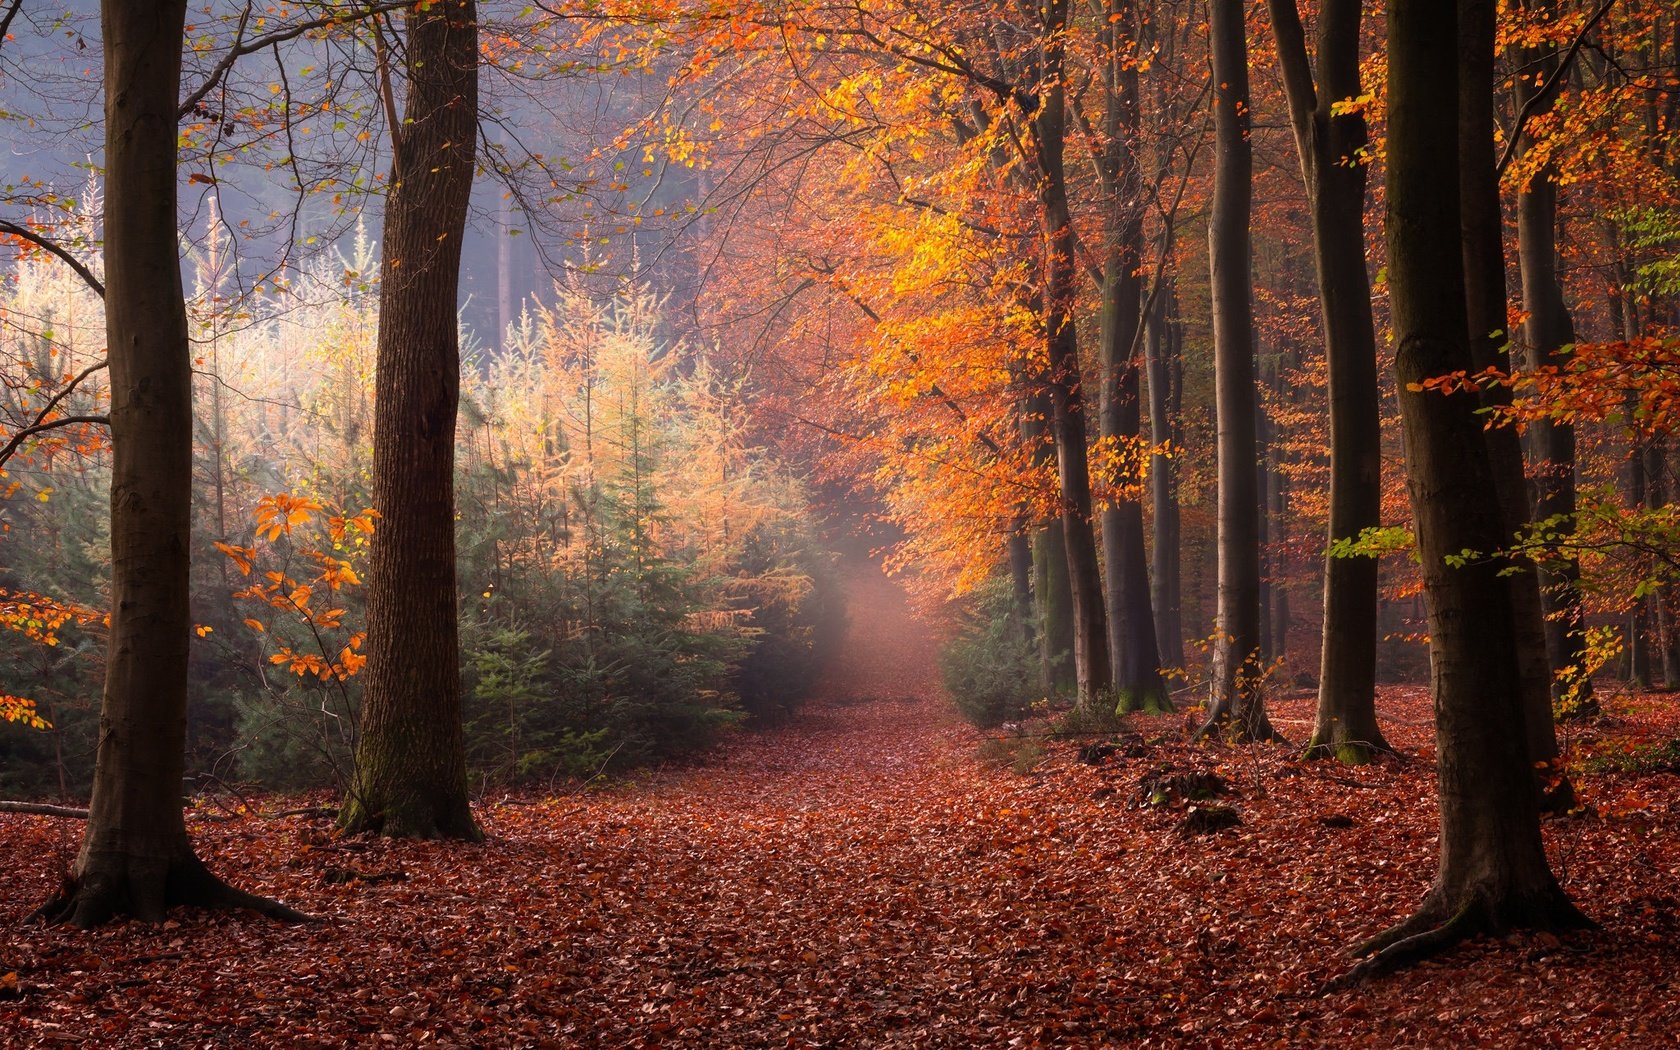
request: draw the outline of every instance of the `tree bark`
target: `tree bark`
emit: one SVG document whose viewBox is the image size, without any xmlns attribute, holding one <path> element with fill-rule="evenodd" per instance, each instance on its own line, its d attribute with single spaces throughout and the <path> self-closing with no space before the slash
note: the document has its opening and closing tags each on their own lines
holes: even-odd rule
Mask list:
<svg viewBox="0 0 1680 1050">
<path fill-rule="evenodd" d="M 1044 685 L 1049 692 L 1070 693 L 1075 689 L 1072 661 L 1074 627 L 1064 531 L 1059 520 L 1048 525 L 1036 523 L 1031 534 L 1032 586 L 1039 629 L 1038 637 Z M 1036 391 L 1027 400 L 1020 424 L 1022 441 L 1031 450 L 1035 466 L 1047 467 L 1056 454 L 1047 432 L 1049 401 L 1047 393 Z"/>
<path fill-rule="evenodd" d="M 1108 201 L 1102 276 L 1099 351 L 1102 374 L 1101 434 L 1119 447 L 1135 445 L 1141 436 L 1141 364 L 1138 355 L 1142 308 L 1143 191 L 1136 152 L 1139 146 L 1139 79 L 1135 56 L 1136 12 L 1130 0 L 1110 0 L 1103 30 L 1104 141 L 1098 164 Z M 1117 711 L 1169 711 L 1172 707 L 1160 671 L 1161 662 L 1152 608 L 1141 500 L 1114 495 L 1101 514 L 1109 652 Z M 1131 480 L 1115 476 L 1109 480 L 1116 492 Z"/>
<path fill-rule="evenodd" d="M 1524 367 L 1530 369 L 1557 365 L 1565 359 L 1564 349 L 1575 341 L 1574 327 L 1557 271 L 1556 229 L 1558 209 L 1555 169 L 1548 165 L 1519 192 L 1517 205 L 1520 282 L 1527 318 L 1524 324 Z M 1553 709 L 1572 684 L 1557 677 L 1564 668 L 1584 669 L 1586 654 L 1584 609 L 1580 586 L 1581 567 L 1576 556 L 1548 556 L 1537 572 L 1545 618 L 1544 627 Z M 1542 418 L 1531 423 L 1527 432 L 1532 477 L 1531 504 L 1534 521 L 1557 521 L 1548 531 L 1573 533 L 1576 507 L 1575 459 L 1576 443 L 1573 425 Z M 1560 61 L 1555 48 L 1523 50 L 1525 75 L 1517 77 L 1516 100 L 1519 110 L 1539 93 L 1535 81 L 1551 77 Z M 1583 673 L 1577 683 L 1571 715 L 1591 715 L 1598 710 L 1589 679 Z M 1555 5 L 1545 0 L 1524 0 L 1527 10 L 1555 10 Z M 1531 111 L 1536 115 L 1550 109 L 1551 98 L 1540 98 Z M 1518 142 L 1519 155 L 1532 145 L 1526 131 Z"/>
<path fill-rule="evenodd" d="M 1440 812 L 1440 862 L 1435 880 L 1414 917 L 1356 949 L 1373 957 L 1354 972 L 1362 977 L 1409 964 L 1479 933 L 1499 934 L 1516 927 L 1567 929 L 1588 923 L 1557 884 L 1544 854 L 1527 744 L 1513 729 L 1523 718 L 1523 685 L 1516 655 L 1511 591 L 1500 574 L 1510 560 L 1494 555 L 1457 562 L 1461 551 L 1498 551 L 1506 537 L 1501 507 L 1485 497 L 1495 483 L 1475 394 L 1423 391 L 1418 383 L 1471 367 L 1459 210 L 1458 67 L 1455 58 L 1456 5 L 1450 0 L 1393 0 L 1389 7 L 1387 223 L 1391 301 L 1409 490 L 1417 532 L 1430 630 Z"/>
<path fill-rule="evenodd" d="M 1317 17 L 1316 74 L 1310 64 L 1296 0 L 1269 0 L 1297 150 L 1310 204 L 1329 389 L 1331 470 L 1328 543 L 1333 544 L 1380 525 L 1380 406 L 1370 282 L 1365 262 L 1366 124 L 1362 112 L 1335 113 L 1335 105 L 1361 96 L 1360 55 L 1362 4 L 1357 0 L 1326 0 Z M 1335 757 L 1349 764 L 1367 762 L 1374 752 L 1390 750 L 1375 718 L 1375 689 L 1379 566 L 1376 558 L 1325 556 L 1321 660 L 1316 718 L 1306 757 Z"/>
<path fill-rule="evenodd" d="M 1458 123 L 1460 215 L 1471 368 L 1509 371 L 1503 222 L 1495 160 L 1493 99 L 1496 5 L 1493 0 L 1463 0 L 1458 9 L 1459 113 Z M 1573 804 L 1573 792 L 1557 767 L 1559 754 L 1551 703 L 1551 670 L 1545 647 L 1545 624 L 1536 571 L 1529 559 L 1511 562 L 1506 582 L 1511 591 L 1515 644 L 1523 690 L 1522 723 L 1538 784 L 1552 809 L 1565 810 Z M 1492 489 L 1502 513 L 1503 539 L 1496 549 L 1506 548 L 1529 519 L 1522 449 L 1513 427 L 1497 427 L 1483 432 L 1492 471 Z M 1496 384 L 1483 390 L 1482 407 L 1495 409 L 1510 404 L 1510 389 Z"/>
<path fill-rule="evenodd" d="M 1152 453 L 1149 473 L 1152 505 L 1151 598 L 1161 659 L 1167 667 L 1183 668 L 1185 662 L 1182 635 L 1182 573 L 1181 530 L 1175 467 L 1172 456 L 1161 450 L 1177 440 L 1176 422 L 1181 391 L 1179 344 L 1180 334 L 1173 316 L 1176 297 L 1170 285 L 1158 294 L 1146 341 L 1147 375 L 1151 439 L 1156 451 Z"/>
<path fill-rule="evenodd" d="M 371 546 L 368 597 L 368 662 L 353 786 L 339 819 L 343 829 L 404 837 L 483 838 L 469 809 L 461 718 L 453 486 L 454 441 L 459 391 L 459 356 L 456 302 L 463 233 L 473 177 L 477 126 L 477 27 L 474 0 L 448 0 L 409 14 L 406 58 L 408 94 L 402 128 L 393 130 L 394 160 L 385 218 L 377 358 L 373 490 L 381 520 Z"/>
<path fill-rule="evenodd" d="M 1056 450 L 1061 502 L 1060 515 L 1065 539 L 1074 626 L 1073 652 L 1078 704 L 1085 708 L 1099 706 L 1112 687 L 1101 573 L 1093 530 L 1093 505 L 1088 464 L 1087 413 L 1082 386 L 1074 312 L 1077 277 L 1074 234 L 1063 159 L 1066 119 L 1063 77 L 1068 12 L 1066 0 L 1046 0 L 1044 14 L 1039 107 L 1033 121 L 1039 171 L 1040 214 L 1045 242 L 1044 324 L 1049 366 L 1050 424 Z"/>
<path fill-rule="evenodd" d="M 191 358 L 176 225 L 179 98 L 185 0 L 140 4 L 106 0 L 101 6 L 105 83 L 105 303 L 110 384 L 112 605 L 107 666 L 89 816 L 69 886 L 37 914 L 88 929 L 122 913 L 154 923 L 175 905 L 246 907 L 288 921 L 305 917 L 281 905 L 232 889 L 211 874 L 192 850 L 183 819 L 181 794 L 186 726 L 190 616 L 189 564 L 192 472 Z"/>
<path fill-rule="evenodd" d="M 1209 230 L 1218 442 L 1218 605 L 1209 715 L 1199 735 L 1224 734 L 1237 739 L 1274 739 L 1277 735 L 1265 713 L 1260 638 L 1259 493 L 1257 487 L 1257 394 L 1255 382 L 1250 227 L 1252 204 L 1252 156 L 1244 5 L 1238 0 L 1211 0 L 1209 19 L 1215 99 L 1216 173 Z"/>
</svg>

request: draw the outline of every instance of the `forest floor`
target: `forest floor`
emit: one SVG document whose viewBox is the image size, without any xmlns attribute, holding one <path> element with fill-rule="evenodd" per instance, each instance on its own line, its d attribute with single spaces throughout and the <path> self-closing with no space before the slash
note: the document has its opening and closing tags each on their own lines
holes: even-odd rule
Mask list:
<svg viewBox="0 0 1680 1050">
<path fill-rule="evenodd" d="M 1680 1030 L 1680 775 L 1625 770 L 1680 733 L 1674 698 L 1615 697 L 1602 724 L 1574 732 L 1581 789 L 1597 814 L 1548 825 L 1550 855 L 1566 887 L 1603 929 L 1561 940 L 1545 935 L 1476 942 L 1409 972 L 1350 990 L 1324 991 L 1349 965 L 1344 948 L 1406 915 L 1433 876 L 1435 817 L 1428 697 L 1422 688 L 1384 689 L 1381 713 L 1407 758 L 1356 769 L 1293 762 L 1282 748 L 1186 747 L 1182 715 L 1134 720 L 1117 753 L 1082 763 L 1077 740 L 1022 738 L 992 744 L 953 717 L 935 674 L 936 638 L 910 617 L 895 586 L 864 572 L 851 580 L 851 638 L 820 694 L 789 727 L 742 736 L 706 763 L 571 797 L 488 800 L 477 811 L 491 838 L 485 845 L 337 840 L 319 817 L 217 819 L 214 807 L 188 815 L 201 854 L 240 886 L 279 898 L 324 920 L 293 928 L 246 916 L 184 911 L 160 927 L 126 922 L 90 933 L 20 923 L 51 891 L 81 831 L 74 821 L 0 814 L 0 1044 L 107 1047 L 390 1046 L 1391 1046 L 1673 1046 Z M 1158 770 L 1217 773 L 1241 825 L 1204 836 L 1179 832 L 1191 804 L 1138 783 Z M 1306 736 L 1312 698 L 1279 697 L 1273 715 L 1286 735 Z"/>
</svg>

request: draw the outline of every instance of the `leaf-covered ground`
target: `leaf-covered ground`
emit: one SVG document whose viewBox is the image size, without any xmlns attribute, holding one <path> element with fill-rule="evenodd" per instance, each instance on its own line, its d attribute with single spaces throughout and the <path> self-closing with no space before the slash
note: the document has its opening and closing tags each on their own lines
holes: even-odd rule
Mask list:
<svg viewBox="0 0 1680 1050">
<path fill-rule="evenodd" d="M 322 916 L 319 924 L 286 928 L 248 917 L 182 911 L 162 928 L 126 923 L 91 933 L 19 924 L 49 893 L 80 832 L 75 822 L 0 814 L 0 1044 L 104 1046 L 1256 1046 L 1325 1044 L 1390 1047 L 1671 1045 L 1680 1031 L 1676 936 L 1680 923 L 1680 776 L 1590 771 L 1580 779 L 1599 816 L 1550 826 L 1553 864 L 1603 930 L 1563 941 L 1545 935 L 1471 945 L 1436 963 L 1362 989 L 1322 992 L 1346 967 L 1343 948 L 1406 914 L 1433 874 L 1434 818 L 1427 696 L 1418 688 L 1383 692 L 1389 737 L 1414 757 L 1357 770 L 1291 763 L 1281 749 L 1186 748 L 1179 718 L 1137 721 L 1114 753 L 1079 756 L 1077 742 L 1054 740 L 1031 773 L 979 760 L 981 737 L 948 714 L 933 672 L 934 643 L 886 581 L 862 576 L 853 583 L 853 638 L 825 693 L 794 726 L 744 738 L 706 765 L 579 797 L 488 801 L 478 812 L 492 838 L 486 846 L 336 841 L 322 819 L 190 820 L 202 852 L 235 882 Z M 1614 701 L 1611 719 L 1578 742 L 1599 769 L 1627 748 L 1680 734 L 1668 698 Z M 1195 803 L 1141 779 L 1159 770 L 1218 773 L 1233 794 Z M 1241 825 L 1203 836 L 1179 832 L 1190 806 L 1231 805 Z M 1304 736 L 1311 698 L 1277 701 L 1280 728 Z"/>
</svg>

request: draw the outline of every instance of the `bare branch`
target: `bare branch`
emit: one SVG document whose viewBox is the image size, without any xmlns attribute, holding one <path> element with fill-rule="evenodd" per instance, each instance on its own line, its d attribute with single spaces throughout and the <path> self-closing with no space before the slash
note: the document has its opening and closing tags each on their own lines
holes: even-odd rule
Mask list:
<svg viewBox="0 0 1680 1050">
<path fill-rule="evenodd" d="M 0 232 L 12 235 L 33 244 L 69 265 L 97 295 L 103 298 L 105 294 L 105 289 L 103 284 L 86 265 L 77 259 L 58 243 L 24 226 L 4 220 L 0 220 Z"/>
<path fill-rule="evenodd" d="M 243 35 L 251 10 L 249 2 L 242 14 L 233 45 L 212 70 L 203 84 L 184 99 L 179 107 L 178 116 L 185 119 L 222 82 L 235 63 L 241 58 L 303 35 L 313 30 L 344 25 L 414 6 L 417 0 L 400 0 L 392 3 L 376 4 L 310 20 L 245 41 Z"/>
<path fill-rule="evenodd" d="M 1495 177 L 1502 176 L 1515 157 L 1523 138 L 1527 121 L 1543 103 L 1549 104 L 1557 89 L 1569 72 L 1574 61 L 1592 31 L 1609 12 L 1616 0 L 1605 0 L 1580 31 L 1556 67 L 1537 91 L 1526 100 L 1517 114 L 1512 128 L 1506 138 L 1506 143 L 1495 169 Z"/>
</svg>

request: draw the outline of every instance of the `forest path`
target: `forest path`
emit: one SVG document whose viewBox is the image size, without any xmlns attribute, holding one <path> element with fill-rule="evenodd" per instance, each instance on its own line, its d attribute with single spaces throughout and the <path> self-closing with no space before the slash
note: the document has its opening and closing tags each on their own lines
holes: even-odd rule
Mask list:
<svg viewBox="0 0 1680 1050">
<path fill-rule="evenodd" d="M 1313 992 L 1347 967 L 1344 946 L 1410 911 L 1433 871 L 1433 781 L 1424 762 L 1349 769 L 1294 764 L 1282 750 L 1189 747 L 1174 716 L 1135 722 L 1130 751 L 1089 767 L 1062 741 L 1025 775 L 978 761 L 979 734 L 955 719 L 937 681 L 937 635 L 911 617 L 896 585 L 855 563 L 846 578 L 851 632 L 818 693 L 787 727 L 740 736 L 702 764 L 560 799 L 512 798 L 478 808 L 490 839 L 482 844 L 337 839 L 325 819 L 189 816 L 194 842 L 216 871 L 327 920 L 303 927 L 183 910 L 162 927 L 126 922 L 91 933 L 0 922 L 0 1046 L 792 1047 L 1336 1046 L 1365 1047 L 1671 1045 L 1680 1014 L 1670 992 L 1680 920 L 1664 888 L 1680 877 L 1680 814 L 1653 804 L 1632 847 L 1614 819 L 1552 828 L 1569 886 L 1609 931 L 1584 946 L 1483 944 L 1375 987 L 1318 996 Z M 81 832 L 78 823 L 0 813 L 0 919 L 22 918 L 53 889 L 52 856 L 69 861 Z M 1236 788 L 1242 826 L 1207 838 L 1178 834 L 1183 806 L 1141 804 L 1136 784 L 1153 769 L 1218 769 Z M 1428 709 L 1425 690 L 1392 697 L 1412 721 Z"/>
</svg>

